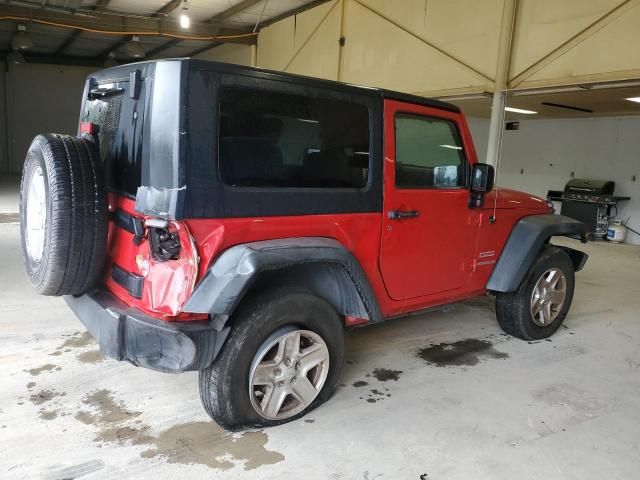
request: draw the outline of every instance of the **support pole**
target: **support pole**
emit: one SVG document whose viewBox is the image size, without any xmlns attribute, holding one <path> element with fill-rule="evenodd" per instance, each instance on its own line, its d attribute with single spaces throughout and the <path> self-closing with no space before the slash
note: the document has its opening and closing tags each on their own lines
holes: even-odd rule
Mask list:
<svg viewBox="0 0 640 480">
<path fill-rule="evenodd" d="M 489 128 L 489 136 L 487 146 L 487 150 L 485 162 L 495 167 L 497 166 L 502 144 L 502 137 L 504 129 L 504 109 L 506 102 L 506 94 L 504 90 L 494 92 L 492 97 L 492 107 Z"/>
<path fill-rule="evenodd" d="M 504 0 L 501 31 L 493 96 L 486 158 L 485 162 L 496 167 L 500 156 L 502 140 L 502 136 L 504 129 L 504 110 L 506 102 L 506 93 L 508 78 L 513 34 L 517 4 L 517 0 Z"/>
<path fill-rule="evenodd" d="M 337 81 L 343 81 L 344 59 L 344 48 L 346 40 L 345 33 L 345 20 L 346 0 L 339 0 L 341 4 L 340 21 L 340 30 L 339 45 L 338 56 L 337 77 Z"/>
</svg>

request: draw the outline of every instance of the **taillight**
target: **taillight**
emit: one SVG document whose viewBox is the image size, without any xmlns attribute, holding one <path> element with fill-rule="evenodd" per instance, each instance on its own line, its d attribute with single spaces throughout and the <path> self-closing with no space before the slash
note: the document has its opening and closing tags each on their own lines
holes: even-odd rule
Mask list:
<svg viewBox="0 0 640 480">
<path fill-rule="evenodd" d="M 79 128 L 80 133 L 94 134 L 98 132 L 98 125 L 94 123 L 90 122 L 81 122 Z"/>
<path fill-rule="evenodd" d="M 165 228 L 148 228 L 152 257 L 159 262 L 165 262 L 171 260 L 175 260 L 179 259 L 181 247 L 178 231 L 172 232 Z"/>
</svg>

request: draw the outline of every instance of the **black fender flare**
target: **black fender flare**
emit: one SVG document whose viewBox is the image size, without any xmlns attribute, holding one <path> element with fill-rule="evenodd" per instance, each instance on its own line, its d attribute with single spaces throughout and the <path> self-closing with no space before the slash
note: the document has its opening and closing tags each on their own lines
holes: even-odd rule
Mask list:
<svg viewBox="0 0 640 480">
<path fill-rule="evenodd" d="M 583 243 L 587 243 L 587 236 L 586 227 L 582 222 L 565 216 L 552 214 L 526 216 L 519 220 L 512 230 L 486 286 L 487 290 L 497 292 L 512 292 L 518 289 L 527 272 L 543 246 L 553 236 L 560 236 L 579 237 Z M 582 269 L 588 257 L 586 253 L 566 247 L 558 247 L 566 251 L 573 262 L 575 271 Z"/>
<path fill-rule="evenodd" d="M 185 305 L 182 311 L 193 313 L 206 313 L 222 321 L 222 326 L 257 279 L 264 274 L 275 275 L 272 279 L 285 281 L 289 284 L 305 287 L 326 300 L 341 314 L 378 322 L 382 317 L 375 295 L 359 262 L 341 243 L 334 239 L 321 237 L 296 237 L 247 243 L 234 246 L 225 251 L 213 262 Z M 288 278 L 276 278 L 279 272 Z"/>
</svg>

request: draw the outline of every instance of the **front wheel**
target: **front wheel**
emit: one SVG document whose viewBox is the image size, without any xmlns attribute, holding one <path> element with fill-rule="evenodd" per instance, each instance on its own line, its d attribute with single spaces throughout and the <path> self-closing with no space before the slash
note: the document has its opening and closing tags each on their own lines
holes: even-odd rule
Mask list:
<svg viewBox="0 0 640 480">
<path fill-rule="evenodd" d="M 344 343 L 342 322 L 336 312 L 327 302 L 307 292 L 294 290 L 280 290 L 265 293 L 243 303 L 231 320 L 232 328 L 224 347 L 212 366 L 200 372 L 200 397 L 206 412 L 221 426 L 230 430 L 252 427 L 266 427 L 288 422 L 300 417 L 329 398 L 333 392 L 343 365 Z"/>
<path fill-rule="evenodd" d="M 572 302 L 575 284 L 574 269 L 572 261 L 564 251 L 556 247 L 548 245 L 540 252 L 517 291 L 497 294 L 496 301 L 496 312 L 498 323 L 506 333 L 525 340 L 537 340 L 549 337 L 559 328 L 567 314 Z"/>
</svg>

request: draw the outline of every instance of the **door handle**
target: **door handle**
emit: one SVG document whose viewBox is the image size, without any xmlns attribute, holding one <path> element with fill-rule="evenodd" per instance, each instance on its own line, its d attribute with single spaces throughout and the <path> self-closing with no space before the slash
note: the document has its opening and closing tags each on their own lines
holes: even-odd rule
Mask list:
<svg viewBox="0 0 640 480">
<path fill-rule="evenodd" d="M 406 218 L 415 218 L 419 216 L 419 212 L 415 210 L 406 211 L 400 210 L 391 210 L 388 214 L 389 219 L 394 220 L 398 220 Z"/>
</svg>

